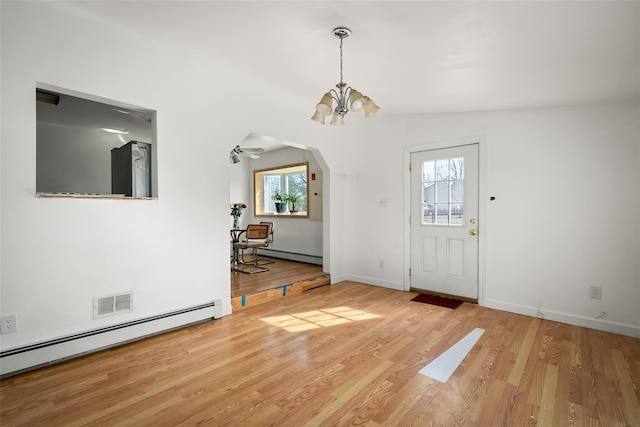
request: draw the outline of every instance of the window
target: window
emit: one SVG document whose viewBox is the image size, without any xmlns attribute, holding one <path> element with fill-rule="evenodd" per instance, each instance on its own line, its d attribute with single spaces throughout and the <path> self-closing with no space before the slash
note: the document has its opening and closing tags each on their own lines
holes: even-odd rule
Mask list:
<svg viewBox="0 0 640 427">
<path fill-rule="evenodd" d="M 36 193 L 40 196 L 70 196 L 152 198 L 158 195 L 155 145 L 154 141 L 156 112 L 150 110 L 90 95 L 59 89 L 54 90 L 35 88 L 36 112 Z"/>
<path fill-rule="evenodd" d="M 282 215 L 298 217 L 308 217 L 308 163 L 301 163 L 254 171 L 254 216 L 277 216 Z"/>
<path fill-rule="evenodd" d="M 453 225 L 464 225 L 464 205 L 463 201 L 464 181 L 464 161 L 462 157 L 427 161 L 422 163 L 422 183 L 423 187 L 422 224 Z"/>
</svg>

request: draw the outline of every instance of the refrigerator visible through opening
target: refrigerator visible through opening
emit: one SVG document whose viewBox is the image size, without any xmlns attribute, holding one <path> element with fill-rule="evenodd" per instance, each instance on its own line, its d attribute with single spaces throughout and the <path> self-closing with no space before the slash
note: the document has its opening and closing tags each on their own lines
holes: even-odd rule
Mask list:
<svg viewBox="0 0 640 427">
<path fill-rule="evenodd" d="M 152 197 L 151 174 L 151 144 L 135 141 L 131 141 L 119 148 L 115 148 L 111 150 L 111 172 L 112 194 L 123 194 L 130 197 Z"/>
</svg>

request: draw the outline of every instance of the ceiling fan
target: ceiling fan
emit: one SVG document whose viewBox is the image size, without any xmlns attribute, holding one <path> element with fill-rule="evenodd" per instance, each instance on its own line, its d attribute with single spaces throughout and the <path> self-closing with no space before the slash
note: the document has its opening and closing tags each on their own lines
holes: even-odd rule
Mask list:
<svg viewBox="0 0 640 427">
<path fill-rule="evenodd" d="M 252 159 L 257 159 L 261 157 L 257 154 L 261 154 L 266 151 L 262 148 L 253 148 L 245 147 L 247 148 L 242 148 L 238 145 L 232 149 L 230 153 L 230 162 L 233 164 L 239 163 L 240 159 L 239 154 L 243 154 L 243 155 Z"/>
</svg>

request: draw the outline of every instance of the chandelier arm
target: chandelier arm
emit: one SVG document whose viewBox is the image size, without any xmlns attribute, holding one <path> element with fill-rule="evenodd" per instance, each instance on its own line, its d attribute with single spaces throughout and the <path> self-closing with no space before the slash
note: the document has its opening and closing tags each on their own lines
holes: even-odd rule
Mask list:
<svg viewBox="0 0 640 427">
<path fill-rule="evenodd" d="M 329 93 L 330 93 L 333 100 L 336 101 L 339 105 L 340 100 L 339 99 L 339 95 L 335 89 L 330 89 Z"/>
<path fill-rule="evenodd" d="M 350 86 L 347 86 L 344 91 L 344 94 L 345 100 L 348 100 L 350 95 L 353 90 Z"/>
</svg>

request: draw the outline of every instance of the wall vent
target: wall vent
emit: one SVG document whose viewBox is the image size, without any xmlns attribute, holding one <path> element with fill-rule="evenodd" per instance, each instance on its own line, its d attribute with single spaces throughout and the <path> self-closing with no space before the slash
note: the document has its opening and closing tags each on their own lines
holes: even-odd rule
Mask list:
<svg viewBox="0 0 640 427">
<path fill-rule="evenodd" d="M 96 297 L 94 297 L 93 306 L 93 318 L 95 319 L 122 313 L 131 312 L 133 308 L 132 306 L 133 298 L 131 290 L 130 292 Z"/>
</svg>

